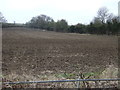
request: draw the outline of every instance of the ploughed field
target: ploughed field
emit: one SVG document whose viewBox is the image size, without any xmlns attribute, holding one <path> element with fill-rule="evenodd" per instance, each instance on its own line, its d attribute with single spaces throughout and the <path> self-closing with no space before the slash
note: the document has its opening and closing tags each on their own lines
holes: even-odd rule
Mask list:
<svg viewBox="0 0 120 90">
<path fill-rule="evenodd" d="M 96 35 L 81 34 L 71 33 L 61 33 L 49 31 L 43 31 L 35 29 L 17 28 L 4 28 L 2 31 L 2 72 L 4 76 L 13 74 L 14 73 L 18 75 L 23 75 L 23 74 L 36 76 L 39 75 L 44 75 L 50 73 L 50 74 L 67 73 L 72 73 L 77 74 L 80 72 L 84 73 L 89 72 L 97 72 L 101 71 L 106 68 L 107 65 L 111 65 L 117 66 L 117 61 L 118 55 L 117 57 L 118 49 L 118 41 L 117 36 Z"/>
</svg>

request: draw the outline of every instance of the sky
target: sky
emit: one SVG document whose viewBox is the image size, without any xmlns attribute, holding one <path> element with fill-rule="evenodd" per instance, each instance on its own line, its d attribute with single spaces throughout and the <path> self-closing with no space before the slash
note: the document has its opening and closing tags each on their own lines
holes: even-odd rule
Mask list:
<svg viewBox="0 0 120 90">
<path fill-rule="evenodd" d="M 3 15 L 7 20 L 8 22 L 13 23 L 15 21 L 17 23 L 25 23 L 31 20 L 31 18 L 42 14 L 52 17 L 55 21 L 59 20 L 64 19 L 68 22 L 69 25 L 74 25 L 78 23 L 87 24 L 88 24 L 92 21 L 95 16 L 97 16 L 97 12 L 99 8 L 104 7 L 108 8 L 109 12 L 109 13 L 113 13 L 114 15 L 118 15 L 118 3 L 120 0 L 0 0 L 0 13 L 1 11 Z"/>
</svg>

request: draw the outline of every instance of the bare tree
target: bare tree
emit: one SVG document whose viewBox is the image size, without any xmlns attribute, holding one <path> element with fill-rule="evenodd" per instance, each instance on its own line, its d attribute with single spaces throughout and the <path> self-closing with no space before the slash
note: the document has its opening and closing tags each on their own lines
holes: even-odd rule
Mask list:
<svg viewBox="0 0 120 90">
<path fill-rule="evenodd" d="M 4 17 L 0 11 L 0 23 L 6 23 L 7 21 Z"/>
<path fill-rule="evenodd" d="M 108 18 L 109 15 L 108 10 L 106 7 L 103 7 L 99 9 L 97 13 L 99 15 L 97 17 L 102 21 L 100 22 L 105 23 L 107 18 Z"/>
<path fill-rule="evenodd" d="M 107 22 L 112 22 L 112 21 L 115 16 L 113 13 L 110 13 L 108 17 L 107 18 Z"/>
</svg>

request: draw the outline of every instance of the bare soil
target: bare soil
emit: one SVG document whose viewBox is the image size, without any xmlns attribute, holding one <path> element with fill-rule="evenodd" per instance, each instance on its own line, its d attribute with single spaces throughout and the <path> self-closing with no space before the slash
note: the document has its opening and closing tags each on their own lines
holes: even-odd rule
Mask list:
<svg viewBox="0 0 120 90">
<path fill-rule="evenodd" d="M 3 76 L 9 75 L 15 73 L 19 75 L 23 75 L 23 74 L 36 76 L 39 75 L 51 74 L 66 73 L 73 73 L 77 75 L 80 72 L 84 73 L 89 72 L 98 72 L 103 71 L 106 67 L 107 65 L 111 65 L 111 64 L 117 67 L 118 61 L 118 54 L 117 56 L 118 50 L 118 40 L 117 36 L 96 35 L 81 34 L 71 33 L 61 33 L 49 31 L 43 31 L 34 29 L 18 28 L 7 28 L 2 30 L 2 70 Z"/>
</svg>

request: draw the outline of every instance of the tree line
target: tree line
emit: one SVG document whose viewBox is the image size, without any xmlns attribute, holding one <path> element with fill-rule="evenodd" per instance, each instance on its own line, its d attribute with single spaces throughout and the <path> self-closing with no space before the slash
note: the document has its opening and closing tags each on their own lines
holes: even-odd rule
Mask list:
<svg viewBox="0 0 120 90">
<path fill-rule="evenodd" d="M 64 32 L 73 33 L 77 33 L 84 34 L 82 33 L 98 34 L 104 34 L 111 35 L 109 34 L 115 35 L 119 33 L 120 31 L 120 24 L 119 17 L 114 15 L 111 13 L 109 13 L 107 8 L 105 7 L 103 7 L 99 9 L 97 13 L 97 16 L 93 18 L 94 19 L 90 22 L 91 23 L 87 25 L 80 23 L 79 23 L 75 25 L 68 25 L 68 22 L 64 19 L 59 20 L 56 22 L 50 17 L 46 15 L 41 15 L 34 17 L 23 26 L 27 27 L 32 28 L 44 29 L 49 31 Z M 5 24 L 7 20 L 2 16 L 2 18 L 0 18 L 0 22 L 4 22 L 3 27 L 7 27 L 7 25 L 9 26 L 11 25 Z"/>
<path fill-rule="evenodd" d="M 50 17 L 46 15 L 41 15 L 39 16 L 33 17 L 30 21 L 26 23 L 26 26 L 32 28 L 45 29 L 46 30 L 60 32 L 67 32 L 68 28 L 68 24 L 66 20 L 62 19 L 63 20 L 59 20 L 56 22 Z"/>
</svg>

